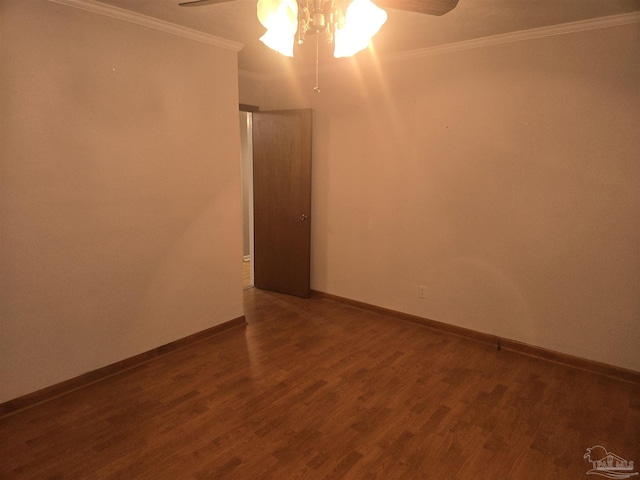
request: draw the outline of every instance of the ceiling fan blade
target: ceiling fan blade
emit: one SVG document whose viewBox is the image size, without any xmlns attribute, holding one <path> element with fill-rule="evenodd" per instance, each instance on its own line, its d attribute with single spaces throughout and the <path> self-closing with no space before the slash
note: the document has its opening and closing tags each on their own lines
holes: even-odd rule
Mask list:
<svg viewBox="0 0 640 480">
<path fill-rule="evenodd" d="M 440 16 L 452 10 L 458 4 L 458 0 L 378 0 L 374 0 L 375 4 L 382 8 L 388 8 L 397 9 L 420 13 Z"/>
<path fill-rule="evenodd" d="M 234 0 L 192 0 L 194 1 L 185 2 L 177 4 L 182 7 L 187 7 L 202 6 L 232 1 Z"/>
</svg>

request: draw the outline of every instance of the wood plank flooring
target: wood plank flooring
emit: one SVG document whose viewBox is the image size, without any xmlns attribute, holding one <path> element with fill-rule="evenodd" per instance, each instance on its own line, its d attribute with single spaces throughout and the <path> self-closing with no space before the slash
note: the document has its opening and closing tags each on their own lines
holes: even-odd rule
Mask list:
<svg viewBox="0 0 640 480">
<path fill-rule="evenodd" d="M 326 300 L 297 298 L 251 289 L 245 290 L 247 327 L 230 330 L 64 396 L 0 418 L 0 479 L 319 479 L 586 479 L 591 465 L 583 458 L 586 448 L 599 445 L 640 466 L 640 386 L 531 358 Z"/>
</svg>

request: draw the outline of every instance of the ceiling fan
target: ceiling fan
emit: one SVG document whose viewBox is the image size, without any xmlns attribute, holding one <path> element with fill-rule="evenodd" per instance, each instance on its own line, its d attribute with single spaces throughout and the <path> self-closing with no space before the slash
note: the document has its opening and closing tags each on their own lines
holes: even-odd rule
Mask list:
<svg viewBox="0 0 640 480">
<path fill-rule="evenodd" d="M 452 10 L 458 4 L 458 0 L 376 0 L 378 6 L 370 0 L 257 0 L 257 15 L 260 22 L 267 30 L 261 41 L 270 48 L 286 56 L 292 57 L 294 40 L 299 44 L 304 43 L 306 32 L 313 33 L 325 32 L 328 43 L 335 43 L 334 57 L 348 57 L 366 48 L 370 40 L 387 20 L 387 13 L 380 7 L 403 10 L 425 14 L 440 16 Z M 191 0 L 177 4 L 182 7 L 194 7 L 228 2 L 233 0 Z"/>
<path fill-rule="evenodd" d="M 303 44 L 307 33 L 316 34 L 316 85 L 313 90 L 319 93 L 318 78 L 318 45 L 320 33 L 325 33 L 328 44 L 335 44 L 334 54 L 336 58 L 349 57 L 368 47 L 371 39 L 387 20 L 387 13 L 381 7 L 439 16 L 451 11 L 458 4 L 458 0 L 375 0 L 376 4 L 369 0 L 257 0 L 257 18 L 268 31 L 259 39 L 268 47 L 288 57 L 293 57 L 294 43 Z M 228 2 L 234 0 L 192 0 L 178 4 L 182 7 L 194 7 Z"/>
<path fill-rule="evenodd" d="M 378 0 L 374 3 L 383 8 L 389 8 L 439 16 L 444 14 L 456 7 L 458 0 Z M 215 4 L 229 2 L 235 0 L 194 0 L 178 4 L 182 7 L 190 7 L 210 5 Z"/>
</svg>

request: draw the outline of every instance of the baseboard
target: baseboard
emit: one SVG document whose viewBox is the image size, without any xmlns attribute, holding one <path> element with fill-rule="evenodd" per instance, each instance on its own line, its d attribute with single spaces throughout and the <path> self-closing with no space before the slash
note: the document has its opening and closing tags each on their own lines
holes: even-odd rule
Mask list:
<svg viewBox="0 0 640 480">
<path fill-rule="evenodd" d="M 640 383 L 640 372 L 630 370 L 615 366 L 554 351 L 513 340 L 464 328 L 385 308 L 318 291 L 312 290 L 312 297 L 331 301 L 416 324 L 429 328 L 463 337 L 484 343 L 494 345 L 498 348 L 542 359 L 574 368 L 633 383 Z"/>
<path fill-rule="evenodd" d="M 56 384 L 0 404 L 0 418 L 7 415 L 66 394 L 131 369 L 168 353 L 196 343 L 227 330 L 237 327 L 246 325 L 245 315 L 153 349 L 148 351 Z"/>
</svg>

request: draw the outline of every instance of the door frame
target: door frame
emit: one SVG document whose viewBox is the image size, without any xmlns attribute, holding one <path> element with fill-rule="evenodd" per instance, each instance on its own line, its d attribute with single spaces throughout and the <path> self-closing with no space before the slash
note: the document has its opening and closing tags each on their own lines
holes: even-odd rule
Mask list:
<svg viewBox="0 0 640 480">
<path fill-rule="evenodd" d="M 247 234 L 249 238 L 250 283 L 249 288 L 253 287 L 255 275 L 254 250 L 254 210 L 253 187 L 253 161 L 252 118 L 253 113 L 259 111 L 259 107 L 245 104 L 239 104 L 239 113 L 246 113 L 246 122 L 243 126 L 246 134 L 246 153 L 247 157 L 245 166 L 245 159 L 241 157 L 241 178 L 242 198 L 244 203 L 245 199 L 245 194 L 244 189 L 246 188 L 248 197 L 247 199 L 248 221 L 248 231 L 245 231 L 243 219 L 243 245 Z M 243 206 L 243 216 L 244 214 L 244 205 Z"/>
</svg>

